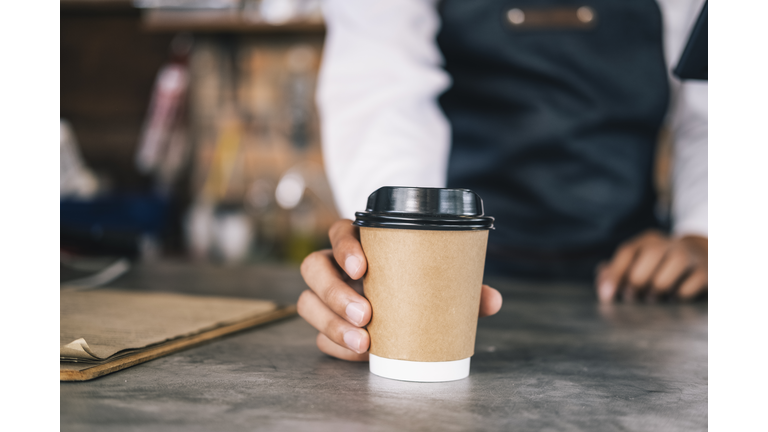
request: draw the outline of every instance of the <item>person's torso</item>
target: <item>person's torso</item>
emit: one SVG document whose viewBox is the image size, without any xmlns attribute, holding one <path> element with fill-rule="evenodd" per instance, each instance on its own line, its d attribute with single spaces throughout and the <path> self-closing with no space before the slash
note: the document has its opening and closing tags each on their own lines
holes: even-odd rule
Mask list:
<svg viewBox="0 0 768 432">
<path fill-rule="evenodd" d="M 454 84 L 440 97 L 440 104 L 452 127 L 452 143 L 447 186 L 474 189 L 484 200 L 486 213 L 496 217 L 496 231 L 490 236 L 489 259 L 535 263 L 524 266 L 520 273 L 547 272 L 570 260 L 595 262 L 608 256 L 618 243 L 656 223 L 652 174 L 657 136 L 668 105 L 668 80 L 662 48 L 662 22 L 658 5 L 652 0 L 574 2 L 570 0 L 444 0 L 439 7 L 442 23 L 438 42 Z"/>
</svg>

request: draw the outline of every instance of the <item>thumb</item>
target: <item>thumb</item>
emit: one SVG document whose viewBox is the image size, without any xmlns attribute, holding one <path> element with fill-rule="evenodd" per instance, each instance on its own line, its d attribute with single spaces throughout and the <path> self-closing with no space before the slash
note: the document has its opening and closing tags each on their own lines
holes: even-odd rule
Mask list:
<svg viewBox="0 0 768 432">
<path fill-rule="evenodd" d="M 501 309 L 502 303 L 502 297 L 499 291 L 487 285 L 482 285 L 481 298 L 479 316 L 484 317 L 496 314 Z"/>
</svg>

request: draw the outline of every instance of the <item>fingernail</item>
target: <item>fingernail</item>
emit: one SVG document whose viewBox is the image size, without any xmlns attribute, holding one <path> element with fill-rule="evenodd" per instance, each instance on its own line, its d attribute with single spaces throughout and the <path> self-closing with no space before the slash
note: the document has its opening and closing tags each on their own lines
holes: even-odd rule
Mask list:
<svg viewBox="0 0 768 432">
<path fill-rule="evenodd" d="M 598 290 L 598 296 L 602 302 L 608 302 L 612 300 L 613 293 L 615 291 L 613 282 L 605 281 L 600 283 Z"/>
<path fill-rule="evenodd" d="M 362 336 L 358 330 L 350 330 L 343 335 L 343 339 L 346 345 L 352 350 L 357 353 L 361 353 L 362 351 L 360 347 L 362 340 Z"/>
<path fill-rule="evenodd" d="M 359 325 L 362 323 L 364 316 L 364 309 L 362 305 L 358 303 L 348 303 L 348 305 L 346 308 L 346 314 L 349 319 L 355 324 Z"/>
<path fill-rule="evenodd" d="M 353 277 L 357 272 L 361 266 L 362 262 L 358 257 L 354 255 L 350 255 L 345 262 L 345 269 L 348 275 Z"/>
</svg>

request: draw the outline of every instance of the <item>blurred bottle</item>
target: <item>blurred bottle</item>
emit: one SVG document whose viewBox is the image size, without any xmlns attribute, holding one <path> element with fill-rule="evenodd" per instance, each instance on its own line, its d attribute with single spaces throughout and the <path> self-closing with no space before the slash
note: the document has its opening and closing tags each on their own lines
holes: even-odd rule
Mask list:
<svg viewBox="0 0 768 432">
<path fill-rule="evenodd" d="M 322 22 L 322 15 L 319 0 L 246 0 L 243 6 L 243 13 L 246 18 L 255 22 L 265 22 L 275 25 L 280 25 L 292 22 Z"/>
<path fill-rule="evenodd" d="M 139 171 L 144 174 L 154 174 L 160 170 L 163 159 L 169 155 L 169 146 L 171 148 L 170 156 L 177 159 L 182 150 L 170 146 L 172 139 L 174 127 L 178 124 L 189 85 L 189 76 L 188 61 L 193 42 L 191 35 L 187 34 L 178 34 L 171 43 L 171 57 L 169 63 L 162 67 L 158 73 L 155 83 L 147 115 L 141 133 L 136 158 L 136 164 Z M 169 165 L 162 177 L 165 182 L 169 181 L 178 170 L 179 164 L 174 162 Z M 186 145 L 180 141 L 184 137 L 178 137 L 174 143 L 177 147 Z"/>
<path fill-rule="evenodd" d="M 297 19 L 300 11 L 300 0 L 261 0 L 259 7 L 260 17 L 266 22 L 275 25 L 285 24 L 289 22 Z"/>
<path fill-rule="evenodd" d="M 189 249 L 194 259 L 200 261 L 207 261 L 211 260 L 231 265 L 244 263 L 249 259 L 255 235 L 251 218 L 240 203 L 223 203 L 215 205 L 198 201 L 189 210 L 185 226 Z"/>
<path fill-rule="evenodd" d="M 316 61 L 315 49 L 308 45 L 298 45 L 293 47 L 287 52 L 286 61 L 289 74 L 288 85 L 286 91 L 288 106 L 288 117 L 290 121 L 290 140 L 296 150 L 302 151 L 306 149 L 309 144 L 310 136 L 310 118 L 312 114 L 312 101 L 314 77 L 314 70 L 313 66 Z"/>
<path fill-rule="evenodd" d="M 243 263 L 248 259 L 251 247 L 254 237 L 250 218 L 239 203 L 223 204 L 218 206 L 214 216 L 213 232 L 215 241 L 213 251 L 216 255 L 223 263 L 231 265 Z"/>
<path fill-rule="evenodd" d="M 276 228 L 278 224 L 279 212 L 279 208 L 274 197 L 275 186 L 274 182 L 262 177 L 256 179 L 250 186 L 246 194 L 245 201 L 245 207 L 252 220 L 253 236 L 254 242 L 252 251 L 255 259 L 264 259 L 270 257 L 275 251 L 275 247 L 279 236 Z"/>
<path fill-rule="evenodd" d="M 135 8 L 156 9 L 180 9 L 184 10 L 205 9 L 235 9 L 240 6 L 241 0 L 133 0 L 133 4 Z"/>
<path fill-rule="evenodd" d="M 99 182 L 97 178 L 85 164 L 80 153 L 79 147 L 70 124 L 66 120 L 60 119 L 60 199 L 73 198 L 84 200 L 92 198 L 99 192 Z"/>
<path fill-rule="evenodd" d="M 185 234 L 190 255 L 196 261 L 208 261 L 213 242 L 213 207 L 210 203 L 198 201 L 192 204 L 187 213 L 185 224 Z"/>
<path fill-rule="evenodd" d="M 320 229 L 320 215 L 327 214 L 335 214 L 332 194 L 321 165 L 305 161 L 297 164 L 287 171 L 280 180 L 275 192 L 276 201 L 280 207 L 288 212 L 289 236 L 286 242 L 285 256 L 292 262 L 301 262 L 309 253 L 322 247 L 326 237 L 326 229 Z"/>
</svg>

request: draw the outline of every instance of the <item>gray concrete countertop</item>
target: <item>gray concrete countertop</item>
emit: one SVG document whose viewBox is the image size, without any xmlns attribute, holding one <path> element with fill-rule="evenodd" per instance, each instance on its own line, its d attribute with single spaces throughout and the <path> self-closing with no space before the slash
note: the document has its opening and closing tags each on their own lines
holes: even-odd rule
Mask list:
<svg viewBox="0 0 768 432">
<path fill-rule="evenodd" d="M 316 331 L 298 317 L 240 333 L 87 382 L 60 384 L 61 431 L 200 431 L 301 430 L 324 431 L 371 430 L 421 430 L 652 431 L 706 430 L 707 426 L 707 304 L 622 304 L 600 308 L 590 286 L 536 284 L 488 279 L 505 297 L 501 313 L 481 320 L 469 379 L 446 383 L 409 383 L 385 379 L 369 374 L 366 363 L 347 363 L 321 354 L 314 345 Z M 293 303 L 305 287 L 296 268 L 272 266 L 230 268 L 172 263 L 139 266 L 112 284 L 121 288 L 263 298 Z"/>
</svg>

